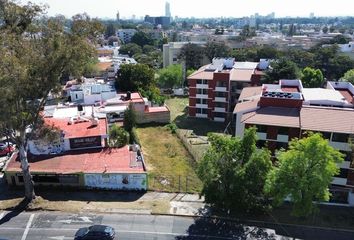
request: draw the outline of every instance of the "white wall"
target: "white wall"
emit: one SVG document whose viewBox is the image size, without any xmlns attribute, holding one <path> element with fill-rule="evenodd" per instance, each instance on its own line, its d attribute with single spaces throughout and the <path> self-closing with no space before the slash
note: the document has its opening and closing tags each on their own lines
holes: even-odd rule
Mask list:
<svg viewBox="0 0 354 240">
<path fill-rule="evenodd" d="M 35 155 L 45 155 L 53 153 L 59 153 L 63 151 L 64 151 L 64 145 L 59 143 L 57 144 L 51 144 L 45 143 L 41 141 L 37 141 L 29 140 L 28 143 L 28 148 L 31 153 Z"/>
<path fill-rule="evenodd" d="M 97 173 L 99 174 L 85 174 L 84 177 L 85 183 L 85 187 L 93 188 L 108 189 L 113 189 L 140 190 L 147 190 L 147 176 L 145 173 L 139 174 L 131 174 L 117 173 L 103 174 Z M 129 181 L 125 184 L 123 181 L 124 177 Z"/>
</svg>

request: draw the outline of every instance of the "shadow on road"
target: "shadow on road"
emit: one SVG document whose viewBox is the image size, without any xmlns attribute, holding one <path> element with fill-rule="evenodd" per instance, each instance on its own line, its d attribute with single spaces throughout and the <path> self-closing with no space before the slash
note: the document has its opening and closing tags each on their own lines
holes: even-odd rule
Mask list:
<svg viewBox="0 0 354 240">
<path fill-rule="evenodd" d="M 27 206 L 28 206 L 29 202 L 28 200 L 24 198 L 18 205 L 11 209 L 8 210 L 12 210 L 9 212 L 0 219 L 0 225 L 1 225 L 9 221 L 13 218 L 15 217 L 25 210 L 26 210 Z"/>
<path fill-rule="evenodd" d="M 237 222 L 232 221 L 228 221 L 220 219 L 210 218 L 197 218 L 194 224 L 191 225 L 187 231 L 188 236 L 178 236 L 174 239 L 179 240 L 186 240 L 209 239 L 253 239 L 272 240 L 277 238 L 274 232 L 264 230 L 260 228 L 256 227 L 250 227 Z"/>
</svg>

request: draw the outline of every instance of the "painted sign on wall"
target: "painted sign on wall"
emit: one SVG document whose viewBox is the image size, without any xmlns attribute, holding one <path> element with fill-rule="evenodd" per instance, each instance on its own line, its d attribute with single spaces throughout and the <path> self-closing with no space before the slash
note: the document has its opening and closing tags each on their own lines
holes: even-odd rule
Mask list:
<svg viewBox="0 0 354 240">
<path fill-rule="evenodd" d="M 133 174 L 113 173 L 108 174 L 84 174 L 85 184 L 86 187 L 106 189 L 114 189 L 119 190 L 117 189 L 136 190 L 147 190 L 147 178 L 146 174 Z"/>
<path fill-rule="evenodd" d="M 83 148 L 94 147 L 100 147 L 101 145 L 101 136 L 96 136 L 92 137 L 76 138 L 74 138 L 70 139 L 70 148 L 73 149 Z"/>
</svg>

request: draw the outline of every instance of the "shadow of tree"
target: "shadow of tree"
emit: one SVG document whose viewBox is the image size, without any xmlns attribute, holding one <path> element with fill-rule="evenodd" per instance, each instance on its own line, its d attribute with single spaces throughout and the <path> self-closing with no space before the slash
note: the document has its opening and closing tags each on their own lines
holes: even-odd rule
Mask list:
<svg viewBox="0 0 354 240">
<path fill-rule="evenodd" d="M 178 236 L 174 238 L 177 240 L 186 240 L 209 239 L 255 239 L 270 240 L 277 239 L 277 236 L 272 231 L 261 228 L 247 226 L 237 222 L 220 219 L 212 218 L 197 218 L 187 231 L 188 236 Z"/>
<path fill-rule="evenodd" d="M 25 198 L 18 204 L 18 205 L 10 209 L 6 209 L 11 211 L 9 212 L 0 219 L 0 225 L 1 225 L 9 221 L 13 218 L 15 217 L 25 210 L 28 206 L 30 202 Z"/>
</svg>

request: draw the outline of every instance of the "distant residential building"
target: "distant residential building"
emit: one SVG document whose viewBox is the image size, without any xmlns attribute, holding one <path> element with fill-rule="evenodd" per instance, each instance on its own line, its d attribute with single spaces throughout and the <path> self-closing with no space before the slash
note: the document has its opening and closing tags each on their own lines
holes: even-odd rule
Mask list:
<svg viewBox="0 0 354 240">
<path fill-rule="evenodd" d="M 119 29 L 117 32 L 117 34 L 120 40 L 125 43 L 129 43 L 131 42 L 131 38 L 134 36 L 137 31 L 136 29 Z"/>
<path fill-rule="evenodd" d="M 243 89 L 239 101 L 234 110 L 235 128 L 235 135 L 242 138 L 245 129 L 252 126 L 256 127 L 258 139 L 257 144 L 260 147 L 266 146 L 274 153 L 276 149 L 284 148 L 288 149 L 288 143 L 291 139 L 303 137 L 306 131 L 319 132 L 322 136 L 328 140 L 331 146 L 341 151 L 345 156 L 345 161 L 339 165 L 340 173 L 333 178 L 331 190 L 337 201 L 354 205 L 354 154 L 349 143 L 349 139 L 354 140 L 354 86 L 347 82 L 328 82 L 327 88 L 304 88 L 300 80 L 280 80 L 278 84 L 263 84 L 262 87 L 251 87 Z"/>
<path fill-rule="evenodd" d="M 339 48 L 339 51 L 346 53 L 351 53 L 353 52 L 354 54 L 354 41 L 352 41 L 347 44 L 338 44 Z"/>
<path fill-rule="evenodd" d="M 189 43 L 196 44 L 200 46 L 205 46 L 206 42 L 170 42 L 168 43 L 163 45 L 163 66 L 164 68 L 170 66 L 168 65 L 178 64 L 180 61 L 179 55 L 180 55 L 182 47 Z M 202 63 L 203 65 L 211 62 L 206 58 L 208 57 L 204 57 L 202 61 Z"/>
<path fill-rule="evenodd" d="M 225 122 L 229 120 L 234 107 L 236 104 L 241 92 L 244 87 L 256 86 L 260 83 L 260 79 L 263 74 L 258 68 L 260 62 L 235 62 L 235 58 L 214 58 L 211 64 L 203 66 L 200 69 L 188 76 L 189 90 L 189 117 L 207 118 L 214 121 Z"/>
</svg>

